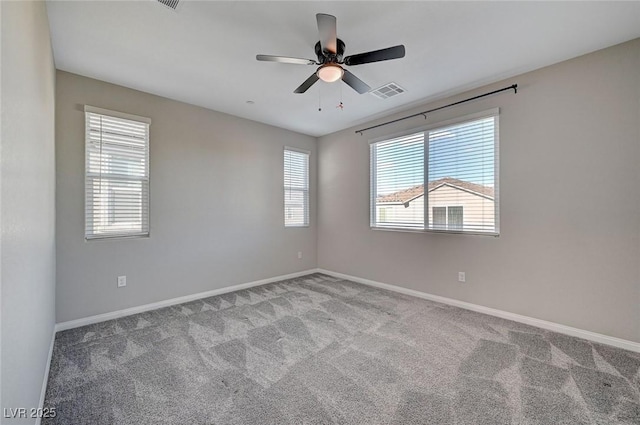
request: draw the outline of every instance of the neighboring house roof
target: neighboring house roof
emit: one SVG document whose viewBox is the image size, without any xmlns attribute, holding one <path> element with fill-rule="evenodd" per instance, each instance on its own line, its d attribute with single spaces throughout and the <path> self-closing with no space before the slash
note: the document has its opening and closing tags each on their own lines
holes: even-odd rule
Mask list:
<svg viewBox="0 0 640 425">
<path fill-rule="evenodd" d="M 402 204 L 407 203 L 424 194 L 424 185 L 419 185 L 410 188 L 386 195 L 380 196 L 377 199 L 377 203 L 393 203 Z"/>
<path fill-rule="evenodd" d="M 446 177 L 433 181 L 428 184 L 428 191 L 431 192 L 443 186 L 448 186 L 471 193 L 493 200 L 494 198 L 494 188 L 449 177 Z M 389 194 L 381 196 L 377 198 L 377 203 L 402 204 L 406 204 L 424 195 L 424 185 L 418 185 L 413 187 Z"/>
</svg>

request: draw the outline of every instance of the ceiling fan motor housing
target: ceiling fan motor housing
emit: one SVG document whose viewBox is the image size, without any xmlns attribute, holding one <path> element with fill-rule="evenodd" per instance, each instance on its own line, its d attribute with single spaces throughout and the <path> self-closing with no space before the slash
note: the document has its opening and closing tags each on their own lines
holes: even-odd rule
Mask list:
<svg viewBox="0 0 640 425">
<path fill-rule="evenodd" d="M 345 47 L 345 43 L 340 39 L 336 39 L 337 51 L 336 55 L 327 51 L 323 51 L 319 40 L 315 46 L 315 52 L 318 58 L 318 64 L 333 63 L 342 63 L 342 59 L 344 54 Z"/>
</svg>

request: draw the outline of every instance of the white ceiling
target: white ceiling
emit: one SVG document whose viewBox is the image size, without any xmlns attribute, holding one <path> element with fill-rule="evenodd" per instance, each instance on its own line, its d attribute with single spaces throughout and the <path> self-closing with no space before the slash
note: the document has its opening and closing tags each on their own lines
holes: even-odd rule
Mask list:
<svg viewBox="0 0 640 425">
<path fill-rule="evenodd" d="M 640 37 L 640 2 L 345 2 L 197 1 L 183 0 L 176 13 L 153 0 L 127 1 L 54 1 L 47 1 L 56 68 L 315 136 L 323 135 L 430 100 L 512 76 L 632 39 Z M 318 39 L 315 13 L 335 14 L 338 24 L 338 35 L 346 44 L 345 56 L 404 43 L 407 52 L 405 59 L 355 66 L 348 68 L 374 89 L 393 80 L 408 91 L 403 94 L 383 101 L 370 94 L 360 95 L 344 84 L 318 82 L 305 94 L 294 94 L 293 90 L 315 71 L 316 67 L 255 61 L 256 53 L 315 59 L 313 48 Z M 336 108 L 342 96 L 344 111 Z M 322 111 L 317 111 L 321 99 Z"/>
</svg>

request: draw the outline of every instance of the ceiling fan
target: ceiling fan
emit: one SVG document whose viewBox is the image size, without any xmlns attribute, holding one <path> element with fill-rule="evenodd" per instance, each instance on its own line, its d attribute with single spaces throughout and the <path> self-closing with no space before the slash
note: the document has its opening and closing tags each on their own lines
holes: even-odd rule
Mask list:
<svg viewBox="0 0 640 425">
<path fill-rule="evenodd" d="M 328 82 L 334 82 L 340 79 L 360 94 L 370 91 L 370 87 L 348 70 L 344 69 L 343 65 L 351 66 L 402 58 L 406 55 L 404 44 L 378 50 L 343 57 L 346 43 L 337 38 L 336 17 L 331 15 L 318 13 L 316 17 L 320 41 L 315 44 L 315 52 L 318 60 L 266 55 L 257 55 L 256 59 L 260 61 L 267 61 L 283 63 L 307 65 L 320 65 L 318 69 L 293 92 L 299 94 L 304 93 L 319 79 Z"/>
</svg>

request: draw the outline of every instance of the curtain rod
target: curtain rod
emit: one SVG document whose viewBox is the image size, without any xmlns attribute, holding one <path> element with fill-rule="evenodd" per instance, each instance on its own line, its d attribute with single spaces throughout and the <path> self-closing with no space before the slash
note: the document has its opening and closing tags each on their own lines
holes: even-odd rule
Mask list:
<svg viewBox="0 0 640 425">
<path fill-rule="evenodd" d="M 509 90 L 514 90 L 514 94 L 518 93 L 517 92 L 517 84 L 513 84 L 513 85 L 499 89 L 494 91 L 479 95 L 456 102 L 446 105 L 425 111 L 390 121 L 355 131 L 356 135 L 357 134 L 363 135 L 363 132 L 380 127 L 384 126 L 401 121 L 418 116 L 424 116 L 425 120 L 428 113 L 429 113 L 461 104 L 475 100 Z"/>
</svg>

